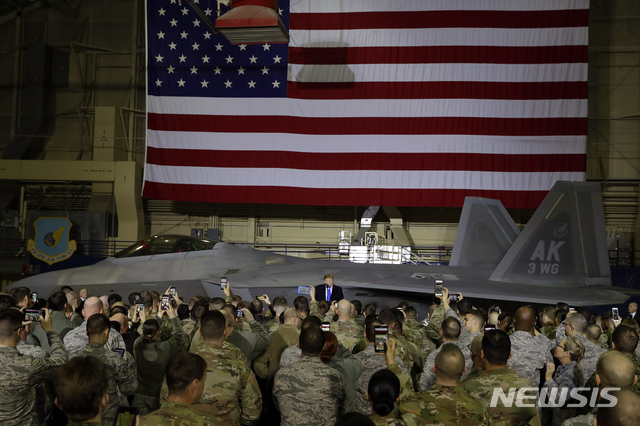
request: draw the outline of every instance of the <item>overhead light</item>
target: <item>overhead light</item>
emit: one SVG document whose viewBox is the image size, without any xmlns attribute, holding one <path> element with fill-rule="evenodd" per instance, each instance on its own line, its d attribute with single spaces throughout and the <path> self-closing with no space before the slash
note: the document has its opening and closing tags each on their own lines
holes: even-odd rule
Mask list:
<svg viewBox="0 0 640 426">
<path fill-rule="evenodd" d="M 277 0 L 232 0 L 231 5 L 231 10 L 217 19 L 215 24 L 218 30 L 233 44 L 283 43 L 289 42 L 289 35 L 285 26 L 279 17 Z"/>
</svg>

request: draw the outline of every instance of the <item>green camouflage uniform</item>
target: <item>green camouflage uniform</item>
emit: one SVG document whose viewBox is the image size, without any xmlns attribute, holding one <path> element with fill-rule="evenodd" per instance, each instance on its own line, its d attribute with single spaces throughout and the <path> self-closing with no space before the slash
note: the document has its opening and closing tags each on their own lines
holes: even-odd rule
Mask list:
<svg viewBox="0 0 640 426">
<path fill-rule="evenodd" d="M 533 425 L 540 425 L 540 420 L 538 412 L 535 407 L 517 407 L 515 402 L 511 408 L 505 407 L 503 400 L 498 397 L 496 407 L 489 407 L 493 395 L 494 389 L 500 388 L 508 395 L 510 389 L 515 389 L 516 394 L 519 388 L 533 388 L 530 380 L 520 376 L 510 367 L 492 370 L 486 370 L 474 378 L 462 381 L 461 384 L 471 397 L 481 402 L 488 410 L 491 419 L 495 425 L 505 425 L 505 426 L 526 424 Z M 525 403 L 532 403 L 536 399 L 527 399 Z M 532 392 L 527 392 L 528 397 L 535 394 Z"/>
<path fill-rule="evenodd" d="M 408 319 L 404 325 L 405 338 L 419 347 L 425 358 L 434 350 L 436 349 L 436 345 L 428 336 L 427 327 L 415 320 L 410 320 Z"/>
<path fill-rule="evenodd" d="M 430 389 L 435 385 L 436 379 L 435 373 L 432 371 L 435 364 L 435 360 L 440 351 L 445 344 L 451 344 L 457 346 L 462 352 L 465 362 L 466 372 L 461 378 L 466 378 L 468 373 L 470 373 L 473 367 L 473 362 L 471 358 L 470 350 L 468 346 L 464 346 L 460 341 L 454 341 L 450 342 L 446 342 L 438 348 L 432 352 L 428 356 L 421 376 L 418 383 L 418 391 L 426 391 Z"/>
<path fill-rule="evenodd" d="M 628 358 L 634 363 L 636 376 L 639 378 L 637 382 L 633 385 L 632 390 L 637 393 L 640 394 L 640 359 L 634 358 L 636 357 L 632 355 L 628 355 Z M 595 377 L 596 373 L 594 372 L 590 377 L 585 384 L 585 387 L 598 388 Z"/>
<path fill-rule="evenodd" d="M 405 421 L 395 418 L 395 411 L 384 417 L 376 415 L 369 416 L 376 426 L 405 426 Z"/>
<path fill-rule="evenodd" d="M 55 370 L 53 367 L 63 364 L 68 358 L 67 352 L 59 335 L 54 330 L 46 333 L 52 350 L 51 357 L 44 359 L 21 355 L 16 348 L 7 346 L 0 346 L 0 375 L 1 379 L 0 394 L 0 424 L 5 426 L 18 425 L 35 425 L 39 423 L 35 408 L 36 400 L 36 384 L 49 379 Z"/>
<path fill-rule="evenodd" d="M 444 319 L 444 315 L 445 311 L 443 305 L 438 305 L 435 309 L 430 318 L 429 323 L 426 327 L 425 331 L 427 335 L 427 337 L 437 344 L 441 343 L 441 337 L 440 333 Z"/>
<path fill-rule="evenodd" d="M 90 355 L 99 359 L 104 365 L 107 371 L 108 384 L 107 385 L 107 391 L 109 398 L 107 406 L 103 414 L 103 422 L 107 424 L 112 424 L 115 420 L 117 410 L 119 406 L 129 406 L 126 395 L 130 395 L 135 391 L 137 384 L 137 374 L 135 361 L 131 354 L 125 351 L 124 357 L 117 353 L 106 349 L 102 344 L 89 342 L 84 348 L 72 355 L 72 358 L 80 356 L 86 356 Z"/>
<path fill-rule="evenodd" d="M 331 323 L 330 329 L 336 336 L 339 342 L 340 342 L 353 353 L 356 353 L 362 350 L 366 347 L 366 342 L 364 339 L 364 329 L 357 324 L 354 320 L 348 319 L 339 319 L 336 321 Z"/>
<path fill-rule="evenodd" d="M 192 410 L 190 407 L 183 403 L 167 401 L 156 411 L 147 415 L 140 417 L 140 426 L 155 426 L 160 425 L 183 426 L 209 426 L 214 424 Z"/>
<path fill-rule="evenodd" d="M 215 424 L 235 425 L 251 423 L 259 418 L 262 408 L 262 396 L 254 374 L 248 366 L 247 360 L 241 350 L 225 341 L 221 347 L 211 344 L 203 343 L 190 351 L 201 356 L 207 363 L 207 375 L 204 392 L 199 402 L 193 406 L 193 410 L 202 415 L 209 421 Z"/>
<path fill-rule="evenodd" d="M 473 398 L 460 386 L 445 386 L 436 384 L 433 388 L 428 391 L 417 394 L 400 405 L 400 412 L 407 425 L 464 425 L 475 426 L 491 424 L 489 420 L 489 415 L 485 406 L 477 400 Z"/>
<path fill-rule="evenodd" d="M 281 414 L 281 426 L 297 425 L 304 426 L 320 426 L 333 425 L 339 416 L 343 413 L 346 394 L 346 384 L 343 375 L 334 369 L 322 363 L 319 357 L 304 356 L 296 363 L 281 368 L 275 375 L 273 390 L 274 400 Z"/>
<path fill-rule="evenodd" d="M 542 327 L 540 331 L 544 336 L 551 340 L 555 340 L 556 336 L 556 329 L 555 325 L 551 324 L 547 324 Z"/>
</svg>

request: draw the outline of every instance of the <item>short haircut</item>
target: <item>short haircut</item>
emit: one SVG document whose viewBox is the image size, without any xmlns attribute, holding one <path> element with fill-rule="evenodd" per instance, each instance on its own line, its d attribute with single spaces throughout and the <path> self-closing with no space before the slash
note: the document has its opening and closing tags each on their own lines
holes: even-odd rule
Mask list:
<svg viewBox="0 0 640 426">
<path fill-rule="evenodd" d="M 0 338 L 8 338 L 15 334 L 16 330 L 22 325 L 23 315 L 19 310 L 10 308 L 0 311 Z"/>
<path fill-rule="evenodd" d="M 624 325 L 620 325 L 612 332 L 612 342 L 614 343 L 617 350 L 624 353 L 629 354 L 634 352 L 638 344 L 638 336 L 637 332 L 630 327 Z"/>
<path fill-rule="evenodd" d="M 367 322 L 366 321 L 365 328 L 365 335 L 368 342 L 375 342 L 375 327 L 381 326 L 382 322 L 378 319 L 374 319 Z"/>
<path fill-rule="evenodd" d="M 373 406 L 373 411 L 380 416 L 384 416 L 390 413 L 394 410 L 396 401 L 400 393 L 400 382 L 396 374 L 388 369 L 382 369 L 373 374 L 368 385 L 368 394 Z"/>
<path fill-rule="evenodd" d="M 374 315 L 376 314 L 376 309 L 375 305 L 371 304 L 367 304 L 364 309 L 364 312 L 365 316 Z"/>
<path fill-rule="evenodd" d="M 106 330 L 111 328 L 111 324 L 109 318 L 105 315 L 101 313 L 96 313 L 91 316 L 87 321 L 86 329 L 88 335 L 94 335 L 102 333 Z"/>
<path fill-rule="evenodd" d="M 65 285 L 60 288 L 60 291 L 63 291 L 65 294 L 69 292 L 69 291 L 73 291 L 73 288 L 67 285 Z"/>
<path fill-rule="evenodd" d="M 585 334 L 586 330 L 589 323 L 586 317 L 579 313 L 575 313 L 565 320 L 565 324 L 568 324 L 572 326 L 578 334 Z"/>
<path fill-rule="evenodd" d="M 56 311 L 63 311 L 67 300 L 66 293 L 62 291 L 56 291 L 49 297 L 48 301 L 48 305 L 51 310 Z"/>
<path fill-rule="evenodd" d="M 261 314 L 264 308 L 263 302 L 260 300 L 256 299 L 253 299 L 250 303 L 249 309 L 251 313 L 255 316 Z"/>
<path fill-rule="evenodd" d="M 353 305 L 355 309 L 356 314 L 361 314 L 362 308 L 362 303 L 358 300 L 352 300 L 351 302 Z"/>
<path fill-rule="evenodd" d="M 392 310 L 387 308 L 380 311 L 378 315 L 378 317 L 382 323 L 390 327 L 397 321 L 396 318 L 395 314 Z"/>
<path fill-rule="evenodd" d="M 587 328 L 585 333 L 587 337 L 596 342 L 597 342 L 601 335 L 602 331 L 598 325 L 596 324 L 588 324 Z"/>
<path fill-rule="evenodd" d="M 120 295 L 116 293 L 113 293 L 108 296 L 107 301 L 107 302 L 110 308 L 111 307 L 117 302 L 121 302 L 123 300 L 121 296 Z"/>
<path fill-rule="evenodd" d="M 321 328 L 316 326 L 311 326 L 302 329 L 299 337 L 299 341 L 300 349 L 304 354 L 314 356 L 318 356 L 322 350 L 325 342 L 325 335 Z"/>
<path fill-rule="evenodd" d="M 449 340 L 458 340 L 461 332 L 461 325 L 459 321 L 454 317 L 446 317 L 442 323 L 442 329 L 443 337 Z"/>
<path fill-rule="evenodd" d="M 558 302 L 556 305 L 556 311 L 562 310 L 569 311 L 569 305 L 566 303 L 562 302 Z"/>
<path fill-rule="evenodd" d="M 489 331 L 486 331 L 482 340 L 482 348 L 486 360 L 493 365 L 502 365 L 506 364 L 511 352 L 511 344 L 509 336 L 503 330 L 493 330 Z"/>
<path fill-rule="evenodd" d="M 457 303 L 457 308 L 461 315 L 465 315 L 470 312 L 473 308 L 473 304 L 471 299 L 465 297 Z"/>
<path fill-rule="evenodd" d="M 22 302 L 25 297 L 30 295 L 31 292 L 29 288 L 25 287 L 17 287 L 13 289 L 12 289 L 10 294 L 18 303 Z"/>
<path fill-rule="evenodd" d="M 599 356 L 596 366 L 596 372 L 601 379 L 600 388 L 607 387 L 617 387 L 626 388 L 632 386 L 635 376 L 635 366 L 628 356 L 618 351 L 607 351 Z"/>
<path fill-rule="evenodd" d="M 321 319 L 315 316 L 308 316 L 303 319 L 301 326 L 301 330 L 308 327 L 313 326 L 321 327 L 322 323 Z"/>
<path fill-rule="evenodd" d="M 624 325 L 631 328 L 635 331 L 638 332 L 640 329 L 640 325 L 635 319 L 631 318 L 626 318 L 622 321 L 621 325 Z"/>
<path fill-rule="evenodd" d="M 320 317 L 324 317 L 329 311 L 330 307 L 330 302 L 326 301 L 319 301 L 317 305 L 318 312 L 318 316 Z"/>
<path fill-rule="evenodd" d="M 415 307 L 411 306 L 409 306 L 404 310 L 407 317 L 407 319 L 412 319 L 412 320 L 416 319 L 418 315 L 416 310 Z"/>
<path fill-rule="evenodd" d="M 16 301 L 13 297 L 6 295 L 0 295 L 0 310 L 5 309 L 12 308 L 17 306 L 17 302 Z"/>
<path fill-rule="evenodd" d="M 562 323 L 566 318 L 569 311 L 567 310 L 557 310 L 556 313 L 555 318 L 558 323 Z"/>
<path fill-rule="evenodd" d="M 166 379 L 168 388 L 170 394 L 184 394 L 189 385 L 195 380 L 202 380 L 206 374 L 207 368 L 207 363 L 202 357 L 196 354 L 187 352 L 180 352 L 170 360 L 166 368 Z"/>
<path fill-rule="evenodd" d="M 128 299 L 129 305 L 132 306 L 136 305 L 139 301 L 140 296 L 141 296 L 140 292 L 133 292 L 129 294 Z M 138 298 L 138 302 L 136 302 L 136 295 Z"/>
<path fill-rule="evenodd" d="M 75 357 L 56 369 L 53 378 L 53 384 L 55 391 L 57 403 L 70 420 L 76 422 L 83 422 L 98 415 L 103 397 L 107 392 L 108 381 L 106 368 L 100 360 L 92 356 L 81 357 Z"/>
<path fill-rule="evenodd" d="M 288 303 L 285 297 L 283 296 L 278 296 L 273 300 L 272 305 L 274 309 L 279 308 L 286 308 L 288 305 Z"/>
<path fill-rule="evenodd" d="M 618 391 L 612 391 L 609 395 L 616 398 L 617 402 L 611 406 L 608 404 L 603 404 L 599 405 L 596 416 L 598 426 L 638 426 L 638 416 L 637 409 L 640 404 L 640 395 L 633 391 L 628 389 L 623 389 Z"/>
<path fill-rule="evenodd" d="M 304 296 L 299 296 L 294 299 L 294 308 L 298 311 L 300 312 L 309 311 L 309 304 L 308 299 Z"/>
<path fill-rule="evenodd" d="M 213 297 L 208 303 L 208 308 L 211 310 L 221 310 L 224 305 L 226 304 L 225 299 L 218 297 Z M 196 304 L 198 303 L 197 301 Z"/>
<path fill-rule="evenodd" d="M 459 347 L 452 343 L 446 343 L 442 345 L 440 350 L 435 359 L 435 365 L 437 372 L 436 374 L 451 380 L 459 380 L 463 373 L 465 368 L 465 359 Z"/>
<path fill-rule="evenodd" d="M 205 339 L 218 339 L 223 336 L 226 326 L 226 322 L 225 317 L 220 311 L 214 310 L 205 313 L 201 318 L 201 324 L 200 328 L 202 335 Z"/>
<path fill-rule="evenodd" d="M 112 316 L 116 314 L 120 313 L 126 316 L 127 314 L 128 316 L 128 312 L 126 308 L 122 306 L 116 305 L 117 306 L 112 306 L 109 311 L 109 314 Z"/>
<path fill-rule="evenodd" d="M 330 273 L 328 273 L 324 275 L 324 279 L 328 279 L 327 278 L 333 279 L 335 277 Z"/>
<path fill-rule="evenodd" d="M 150 340 L 154 338 L 160 329 L 160 325 L 157 319 L 148 319 L 144 322 L 142 327 L 143 333 L 145 340 Z"/>
<path fill-rule="evenodd" d="M 191 310 L 191 316 L 194 320 L 199 322 L 204 314 L 209 311 L 210 308 L 208 303 L 204 301 L 197 301 L 193 306 Z"/>
<path fill-rule="evenodd" d="M 556 313 L 556 309 L 553 307 L 546 307 L 542 312 L 542 317 L 544 322 L 545 318 L 547 320 L 553 322 L 555 318 Z"/>
<path fill-rule="evenodd" d="M 184 304 L 179 305 L 177 310 L 177 314 L 181 321 L 189 318 L 190 316 L 190 312 L 189 305 L 182 303 Z"/>
</svg>

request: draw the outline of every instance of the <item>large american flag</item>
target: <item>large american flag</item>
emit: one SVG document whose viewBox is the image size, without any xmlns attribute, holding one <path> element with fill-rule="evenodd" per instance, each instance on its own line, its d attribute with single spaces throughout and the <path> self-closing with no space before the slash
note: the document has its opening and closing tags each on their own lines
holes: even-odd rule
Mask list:
<svg viewBox="0 0 640 426">
<path fill-rule="evenodd" d="M 231 45 L 222 35 L 213 33 L 187 4 L 178 0 L 147 0 L 147 101 L 148 121 L 144 197 L 182 201 L 326 205 L 461 206 L 466 195 L 499 198 L 507 208 L 535 208 L 556 180 L 584 181 L 586 167 L 588 0 L 303 0 L 279 1 L 279 14 L 290 32 L 290 44 Z M 198 5 L 215 21 L 215 0 L 198 0 Z"/>
</svg>

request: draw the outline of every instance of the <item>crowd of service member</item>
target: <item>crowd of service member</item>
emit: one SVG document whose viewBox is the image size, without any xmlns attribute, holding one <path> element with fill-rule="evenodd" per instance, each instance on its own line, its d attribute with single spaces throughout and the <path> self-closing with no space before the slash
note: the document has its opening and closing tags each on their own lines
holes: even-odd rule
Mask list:
<svg viewBox="0 0 640 426">
<path fill-rule="evenodd" d="M 629 303 L 629 318 L 614 318 L 609 312 L 595 316 L 586 308 L 573 309 L 563 303 L 541 309 L 526 305 L 508 313 L 495 304 L 485 311 L 459 293 L 451 299 L 446 287 L 420 322 L 415 308 L 404 302 L 397 307 L 378 309 L 355 300 L 332 300 L 332 275 L 317 301 L 315 287 L 290 302 L 280 295 L 272 300 L 266 294 L 249 301 L 232 294 L 230 282 L 218 297 L 197 296 L 183 301 L 172 287 L 163 295 L 153 291 L 132 292 L 125 301 L 118 293 L 99 297 L 65 287 L 45 300 L 35 298 L 27 287 L 18 287 L 0 298 L 0 425 L 114 424 L 118 416 L 131 424 L 248 425 L 450 425 L 594 425 L 639 425 L 636 409 L 640 400 L 638 337 L 637 303 Z M 31 322 L 25 319 L 24 309 L 42 310 L 41 316 Z M 382 351 L 376 351 L 376 340 L 383 339 Z"/>
</svg>

